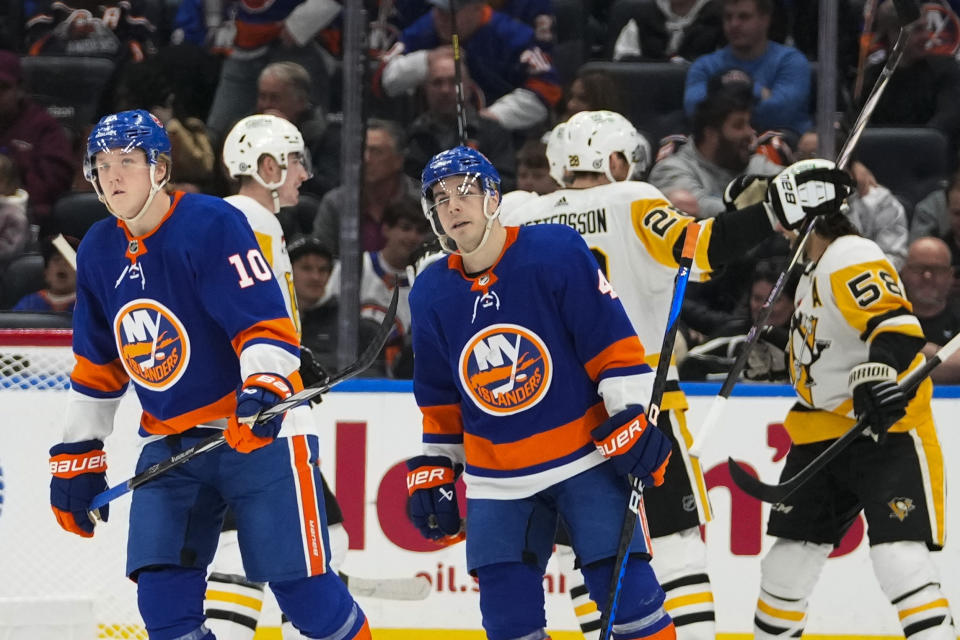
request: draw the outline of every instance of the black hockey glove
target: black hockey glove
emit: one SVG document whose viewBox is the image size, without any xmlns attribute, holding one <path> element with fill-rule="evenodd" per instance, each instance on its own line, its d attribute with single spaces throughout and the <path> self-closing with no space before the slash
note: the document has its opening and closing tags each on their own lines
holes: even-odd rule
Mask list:
<svg viewBox="0 0 960 640">
<path fill-rule="evenodd" d="M 300 373 L 304 388 L 325 384 L 329 381 L 330 375 L 324 368 L 314 354 L 307 346 L 300 345 Z M 322 393 L 310 399 L 310 405 L 314 406 L 322 403 Z"/>
<path fill-rule="evenodd" d="M 897 371 L 891 365 L 875 362 L 868 362 L 855 366 L 849 374 L 848 386 L 853 398 L 855 416 L 865 419 L 871 437 L 881 444 L 885 438 L 887 430 L 905 416 L 908 399 L 896 381 Z"/>
</svg>

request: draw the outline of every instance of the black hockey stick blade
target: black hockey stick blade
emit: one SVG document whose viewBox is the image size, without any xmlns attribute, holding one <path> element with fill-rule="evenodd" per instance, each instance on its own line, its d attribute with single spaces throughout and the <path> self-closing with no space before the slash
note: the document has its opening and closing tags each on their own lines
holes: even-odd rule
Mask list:
<svg viewBox="0 0 960 640">
<path fill-rule="evenodd" d="M 375 335 L 368 346 L 357 360 L 332 376 L 325 382 L 305 389 L 274 405 L 257 416 L 256 422 L 263 422 L 330 390 L 334 386 L 362 372 L 372 364 L 382 349 L 393 328 L 398 303 L 399 287 L 394 289 L 391 302 Z M 115 499 L 153 479 L 172 468 L 185 463 L 200 454 L 218 447 L 226 442 L 222 432 L 218 432 L 197 444 L 180 452 L 168 459 L 155 464 L 126 481 L 104 491 L 93 498 L 89 510 L 94 519 L 99 517 L 97 510 Z"/>
<path fill-rule="evenodd" d="M 728 468 L 735 483 L 747 494 L 759 500 L 770 503 L 779 503 L 794 492 L 861 435 L 865 432 L 866 426 L 861 419 L 849 430 L 792 477 L 779 484 L 765 484 L 753 475 L 732 458 L 728 458 Z M 949 341 L 919 368 L 904 377 L 900 385 L 905 393 L 910 393 L 924 380 L 930 375 L 933 370 L 960 348 L 960 333 Z"/>
</svg>

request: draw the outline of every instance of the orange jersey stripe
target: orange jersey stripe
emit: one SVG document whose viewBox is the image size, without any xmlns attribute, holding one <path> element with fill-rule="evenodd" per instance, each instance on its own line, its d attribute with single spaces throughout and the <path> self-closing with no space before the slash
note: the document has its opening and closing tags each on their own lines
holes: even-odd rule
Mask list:
<svg viewBox="0 0 960 640">
<path fill-rule="evenodd" d="M 592 380 L 597 380 L 600 375 L 608 369 L 641 365 L 645 363 L 645 355 L 644 348 L 636 334 L 617 341 L 610 345 L 585 364 L 585 369 Z"/>
<path fill-rule="evenodd" d="M 326 563 L 325 552 L 321 530 L 322 526 L 317 501 L 317 495 L 314 482 L 314 475 L 315 468 L 310 465 L 309 458 L 309 449 L 305 436 L 300 435 L 289 438 L 292 453 L 295 472 L 297 476 L 299 488 L 298 493 L 303 520 L 303 541 L 309 564 L 308 571 L 310 576 L 323 574 L 326 570 Z"/>
<path fill-rule="evenodd" d="M 446 435 L 460 435 L 463 431 L 462 418 L 459 404 L 451 404 L 420 407 L 423 414 L 423 433 L 427 434 Z"/>
<path fill-rule="evenodd" d="M 556 106 L 560 101 L 562 97 L 562 88 L 557 84 L 552 82 L 548 82 L 535 77 L 527 78 L 524 84 L 527 89 L 542 97 L 550 107 Z"/>
<path fill-rule="evenodd" d="M 129 377 L 122 365 L 119 358 L 104 364 L 97 364 L 82 356 L 75 354 L 76 363 L 71 374 L 71 379 L 84 386 L 104 392 L 115 392 L 120 390 L 129 382 Z"/>
<path fill-rule="evenodd" d="M 219 419 L 233 417 L 236 409 L 236 396 L 233 392 L 215 402 L 169 419 L 161 420 L 144 411 L 141 418 L 141 426 L 149 433 L 159 435 L 167 435 L 180 433 L 198 425 L 203 424 Z"/>
<path fill-rule="evenodd" d="M 557 459 L 572 453 L 592 441 L 590 431 L 609 417 L 602 402 L 591 407 L 582 417 L 568 423 L 514 442 L 498 444 L 493 443 L 487 439 L 467 433 L 464 434 L 464 445 L 467 459 L 471 465 L 492 470 L 508 470 L 521 469 Z"/>
<path fill-rule="evenodd" d="M 299 348 L 299 340 L 293 323 L 289 316 L 259 322 L 237 334 L 232 341 L 232 345 L 238 357 L 247 343 L 255 339 L 266 339 L 288 343 Z"/>
</svg>

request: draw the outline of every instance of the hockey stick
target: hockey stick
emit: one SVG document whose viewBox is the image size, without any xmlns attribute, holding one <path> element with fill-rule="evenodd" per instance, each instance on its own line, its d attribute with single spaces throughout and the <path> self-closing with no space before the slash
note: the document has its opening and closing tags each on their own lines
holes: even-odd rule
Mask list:
<svg viewBox="0 0 960 640">
<path fill-rule="evenodd" d="M 679 322 L 679 317 L 682 305 L 700 230 L 699 223 L 690 223 L 686 229 L 686 235 L 680 258 L 668 320 L 661 348 L 647 413 L 647 421 L 657 429 L 660 412 L 660 404 L 665 388 Z M 615 616 L 632 540 L 641 508 L 643 486 L 639 479 L 631 475 L 629 479 L 631 489 L 627 506 L 625 510 L 611 582 L 608 591 L 608 598 L 601 617 L 601 633 L 600 640 L 607 640 L 612 637 L 612 628 Z"/>
<path fill-rule="evenodd" d="M 377 357 L 393 329 L 393 324 L 398 304 L 399 287 L 394 289 L 391 302 L 377 331 L 370 343 L 357 360 L 332 376 L 328 380 L 304 389 L 293 395 L 262 411 L 255 419 L 256 423 L 261 423 L 294 407 L 308 402 L 313 398 L 330 391 L 332 387 L 356 375 L 369 367 Z M 197 456 L 218 447 L 226 442 L 224 434 L 219 432 L 163 461 L 155 464 L 131 478 L 102 492 L 92 499 L 89 509 L 92 517 L 97 518 L 96 510 L 117 498 L 146 483 L 169 470 L 183 464 Z"/>
<path fill-rule="evenodd" d="M 455 0 L 449 0 L 450 5 L 451 23 L 451 42 L 453 51 L 456 97 L 458 137 L 460 146 L 466 146 L 467 142 L 467 128 L 464 91 L 461 64 L 461 51 L 459 33 L 456 14 L 457 8 Z"/>
<path fill-rule="evenodd" d="M 381 578 L 373 579 L 357 577 L 340 572 L 339 576 L 347 586 L 351 594 L 357 596 L 391 600 L 400 600 L 409 601 L 426 599 L 430 593 L 432 586 L 429 580 L 423 576 L 416 576 L 408 578 Z"/>
<path fill-rule="evenodd" d="M 771 485 L 763 483 L 732 458 L 728 458 L 728 466 L 734 482 L 747 494 L 759 500 L 770 503 L 779 503 L 792 494 L 867 430 L 862 418 L 857 420 L 856 424 L 792 477 L 778 484 Z M 933 355 L 924 365 L 905 376 L 900 385 L 905 394 L 911 392 L 930 375 L 933 370 L 960 348 L 960 334 L 957 334 Z"/>
<path fill-rule="evenodd" d="M 750 328 L 743 346 L 733 366 L 729 371 L 718 394 L 712 403 L 705 419 L 690 450 L 691 456 L 700 457 L 709 436 L 717 429 L 726 403 L 747 361 L 750 353 L 772 313 L 774 304 L 782 292 L 790 275 L 798 263 L 813 230 L 814 219 L 806 219 L 803 224 L 788 265 L 780 274 L 762 307 L 758 318 Z M 892 74 L 900 62 L 910 32 L 909 25 L 919 17 L 919 11 L 913 0 L 894 0 L 901 27 L 896 43 L 854 124 L 836 160 L 836 168 L 845 168 Z"/>
</svg>

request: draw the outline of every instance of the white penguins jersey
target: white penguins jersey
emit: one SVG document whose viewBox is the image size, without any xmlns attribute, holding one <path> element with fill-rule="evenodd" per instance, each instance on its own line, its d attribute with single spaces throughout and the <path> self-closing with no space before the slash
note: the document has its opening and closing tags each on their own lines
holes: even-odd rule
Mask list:
<svg viewBox="0 0 960 640">
<path fill-rule="evenodd" d="M 534 198 L 505 195 L 500 214 L 501 223 L 510 226 L 549 223 L 561 224 L 572 227 L 583 237 L 621 301 L 637 333 L 647 350 L 646 359 L 651 368 L 656 368 L 673 294 L 674 282 L 679 266 L 674 254 L 674 247 L 685 227 L 696 219 L 675 209 L 658 189 L 647 183 L 627 180 L 584 189 L 564 189 Z M 713 269 L 707 256 L 714 220 L 701 221 L 701 229 L 690 278 L 706 280 Z M 661 404 L 662 409 L 687 408 L 685 397 L 679 391 L 676 368 L 671 365 L 666 393 Z"/>
<path fill-rule="evenodd" d="M 275 214 L 251 197 L 243 195 L 233 195 L 223 199 L 243 213 L 253 231 L 262 253 L 266 258 L 281 289 L 287 309 L 294 323 L 298 337 L 302 331 L 293 282 L 292 269 L 281 225 Z M 256 269 L 256 264 L 250 266 Z"/>
<path fill-rule="evenodd" d="M 853 404 L 847 381 L 850 370 L 856 365 L 869 361 L 871 342 L 886 331 L 922 339 L 923 334 L 898 274 L 879 247 L 872 241 L 853 235 L 837 238 L 828 246 L 818 262 L 808 265 L 797 286 L 788 348 L 790 376 L 800 401 L 786 418 L 785 425 L 795 443 L 808 443 L 839 437 L 854 424 Z M 890 431 L 905 431 L 929 421 L 932 384 L 928 379 L 920 387 L 908 407 L 906 417 L 892 427 Z M 924 357 L 918 353 L 907 372 L 923 365 Z"/>
</svg>

